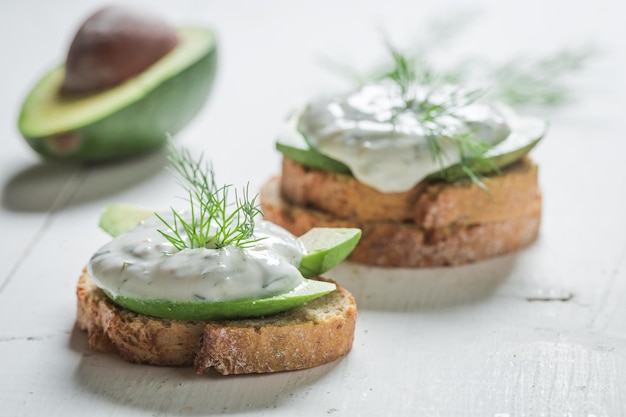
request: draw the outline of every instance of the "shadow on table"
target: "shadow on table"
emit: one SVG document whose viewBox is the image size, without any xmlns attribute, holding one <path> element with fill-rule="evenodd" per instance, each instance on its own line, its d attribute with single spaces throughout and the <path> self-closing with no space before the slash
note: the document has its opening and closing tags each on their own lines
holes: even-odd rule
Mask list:
<svg viewBox="0 0 626 417">
<path fill-rule="evenodd" d="M 203 375 L 196 375 L 192 367 L 161 367 L 128 363 L 116 355 L 90 351 L 88 346 L 86 333 L 74 328 L 70 340 L 70 348 L 81 355 L 81 360 L 74 373 L 73 380 L 77 391 L 92 397 L 97 397 L 96 407 L 98 402 L 110 402 L 115 409 L 127 407 L 131 409 L 147 410 L 156 414 L 196 415 L 249 413 L 260 410 L 279 408 L 289 402 L 298 403 L 299 399 L 307 396 L 314 390 L 324 390 L 323 379 L 328 378 L 341 367 L 342 360 L 307 370 L 266 374 L 223 376 L 216 372 Z"/>
<path fill-rule="evenodd" d="M 77 205 L 96 200 L 108 195 L 114 194 L 140 183 L 162 171 L 167 161 L 166 151 L 162 150 L 146 155 L 108 163 L 86 165 L 43 162 L 27 167 L 13 175 L 4 186 L 2 192 L 2 205 L 8 210 L 22 212 L 45 212 L 72 205 Z"/>
<path fill-rule="evenodd" d="M 489 297 L 509 276 L 515 264 L 516 254 L 511 254 L 463 266 L 430 268 L 378 268 L 347 262 L 340 265 L 328 274 L 352 292 L 356 299 L 359 310 L 396 311 L 400 312 L 418 310 L 429 310 L 479 302 Z"/>
</svg>

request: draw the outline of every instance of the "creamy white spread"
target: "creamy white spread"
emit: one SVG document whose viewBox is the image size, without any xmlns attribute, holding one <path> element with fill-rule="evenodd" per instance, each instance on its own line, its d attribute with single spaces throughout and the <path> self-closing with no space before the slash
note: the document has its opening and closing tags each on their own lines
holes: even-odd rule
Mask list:
<svg viewBox="0 0 626 417">
<path fill-rule="evenodd" d="M 299 240 L 284 229 L 272 223 L 261 220 L 255 222 L 254 236 L 260 240 L 248 248 L 229 246 L 217 249 L 177 249 L 157 231 L 167 229 L 158 218 L 154 217 L 143 222 L 135 228 L 113 239 L 94 254 L 88 265 L 88 272 L 99 286 L 113 295 L 148 300 L 197 301 L 222 301 L 263 298 L 290 291 L 304 282 L 298 267 L 304 250 Z"/>
<path fill-rule="evenodd" d="M 413 86 L 411 102 L 407 102 L 406 95 L 397 83 L 367 84 L 353 92 L 328 99 L 320 99 L 309 104 L 300 117 L 298 129 L 304 135 L 311 146 L 321 153 L 347 165 L 358 180 L 384 192 L 400 192 L 407 191 L 428 175 L 460 162 L 458 147 L 450 138 L 459 135 L 470 134 L 487 144 L 494 145 L 504 140 L 511 133 L 505 118 L 498 109 L 488 103 L 473 99 L 470 91 L 454 86 L 427 87 Z M 430 112 L 426 118 L 425 108 L 443 105 L 447 110 L 443 112 Z M 431 151 L 432 139 L 442 148 L 438 153 Z M 435 153 L 441 155 L 441 159 L 434 158 Z"/>
</svg>

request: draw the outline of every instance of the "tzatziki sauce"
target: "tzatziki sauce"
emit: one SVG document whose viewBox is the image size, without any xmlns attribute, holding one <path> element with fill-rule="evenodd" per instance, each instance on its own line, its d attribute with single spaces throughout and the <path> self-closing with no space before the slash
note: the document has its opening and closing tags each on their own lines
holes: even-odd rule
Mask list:
<svg viewBox="0 0 626 417">
<path fill-rule="evenodd" d="M 413 86 L 410 103 L 397 83 L 384 82 L 373 84 L 367 84 L 355 91 L 340 96 L 313 101 L 303 110 L 297 127 L 309 144 L 321 153 L 347 165 L 358 180 L 382 192 L 405 192 L 429 175 L 461 161 L 458 147 L 451 138 L 459 135 L 470 134 L 487 144 L 494 145 L 504 140 L 511 132 L 504 117 L 497 108 L 485 102 L 471 99 L 471 92 L 457 86 L 445 85 L 437 87 Z M 425 117 L 425 107 L 432 109 L 438 106 L 445 107 L 446 111 L 429 113 L 430 118 Z M 432 152 L 433 140 L 439 148 L 438 152 Z"/>
<path fill-rule="evenodd" d="M 304 279 L 298 268 L 304 249 L 299 240 L 284 229 L 270 222 L 258 219 L 255 223 L 254 237 L 260 239 L 249 247 L 226 246 L 221 248 L 176 249 L 158 230 L 166 230 L 164 224 L 155 216 L 144 221 L 133 229 L 115 238 L 100 249 L 93 255 L 88 265 L 88 272 L 99 287 L 115 297 L 120 296 L 145 300 L 156 300 L 212 302 L 263 298 L 290 291 L 303 283 Z M 163 215 L 169 221 L 168 215 Z"/>
</svg>

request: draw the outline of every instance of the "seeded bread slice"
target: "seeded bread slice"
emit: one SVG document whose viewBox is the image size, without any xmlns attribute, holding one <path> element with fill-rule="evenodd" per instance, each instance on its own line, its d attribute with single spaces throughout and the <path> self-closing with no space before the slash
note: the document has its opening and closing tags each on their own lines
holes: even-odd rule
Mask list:
<svg viewBox="0 0 626 417">
<path fill-rule="evenodd" d="M 343 218 L 318 210 L 289 202 L 281 194 L 281 178 L 275 177 L 266 183 L 261 190 L 260 198 L 265 218 L 299 236 L 314 227 L 359 227 L 362 231 L 362 236 L 356 248 L 348 259 L 364 264 L 386 267 L 427 267 L 464 264 L 515 251 L 534 241 L 539 231 L 541 216 L 541 194 L 535 194 L 530 201 L 524 202 L 525 208 L 522 214 L 517 213 L 510 218 L 471 224 L 456 223 L 441 227 L 427 228 L 415 222 L 408 221 L 364 220 L 356 218 Z M 333 199 L 333 195 L 329 193 L 328 198 Z"/>
<path fill-rule="evenodd" d="M 337 290 L 286 312 L 261 318 L 207 322 L 192 322 L 154 318 L 131 312 L 115 304 L 104 294 L 84 270 L 77 285 L 78 306 L 76 323 L 79 329 L 87 332 L 90 348 L 104 352 L 115 352 L 129 362 L 157 365 L 194 366 L 197 373 L 201 374 L 213 369 L 222 374 L 265 373 L 310 368 L 336 360 L 349 352 L 353 342 L 357 311 L 354 298 L 347 290 L 338 285 Z"/>
</svg>

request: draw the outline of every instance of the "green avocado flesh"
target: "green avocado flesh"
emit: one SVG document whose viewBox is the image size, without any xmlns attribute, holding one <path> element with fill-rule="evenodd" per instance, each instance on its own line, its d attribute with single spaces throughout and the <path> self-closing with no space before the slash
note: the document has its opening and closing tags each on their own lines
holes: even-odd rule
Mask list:
<svg viewBox="0 0 626 417">
<path fill-rule="evenodd" d="M 314 277 L 333 268 L 346 259 L 356 246 L 362 234 L 360 229 L 354 228 L 314 228 L 298 238 L 307 251 L 301 260 L 299 270 L 305 278 Z"/>
<path fill-rule="evenodd" d="M 319 275 L 335 267 L 349 255 L 360 239 L 361 230 L 353 228 L 314 228 L 299 238 L 305 249 L 305 253 L 302 258 L 299 270 L 305 278 L 304 282 L 294 290 L 267 298 L 239 300 L 219 302 L 176 302 L 168 300 L 143 300 L 113 295 L 105 291 L 114 302 L 134 312 L 162 318 L 188 320 L 213 320 L 263 316 L 285 311 L 334 291 L 337 287 L 332 283 L 308 279 Z M 131 205 L 121 204 L 113 204 L 106 207 L 101 216 L 99 224 L 104 231 L 115 237 L 133 228 L 142 221 L 154 215 L 154 211 Z"/>
<path fill-rule="evenodd" d="M 349 174 L 351 172 L 349 167 L 342 163 L 326 156 L 320 153 L 313 148 L 309 147 L 303 138 L 300 144 L 293 143 L 288 144 L 279 142 L 276 143 L 276 149 L 288 158 L 300 163 L 308 167 L 320 169 L 325 171 L 343 173 Z"/>
<path fill-rule="evenodd" d="M 289 292 L 262 299 L 251 299 L 217 302 L 178 302 L 166 300 L 142 300 L 107 294 L 113 301 L 121 306 L 137 313 L 168 319 L 189 320 L 199 320 L 203 321 L 212 320 L 233 319 L 271 315 L 291 309 L 311 300 L 318 298 L 335 290 L 336 284 L 328 282 L 306 279 L 301 285 Z"/>
<path fill-rule="evenodd" d="M 136 226 L 142 221 L 155 215 L 154 211 L 131 205 L 123 204 L 113 204 L 105 207 L 100 219 L 99 226 L 105 231 L 113 237 L 115 237 L 130 230 Z"/>
<path fill-rule="evenodd" d="M 276 149 L 288 158 L 300 163 L 306 166 L 331 172 L 346 173 L 351 173 L 350 168 L 338 161 L 324 155 L 308 145 L 307 141 L 298 129 L 298 124 L 299 116 L 297 115 L 289 118 L 283 131 L 276 143 Z"/>
<path fill-rule="evenodd" d="M 474 173 L 485 175 L 494 173 L 520 159 L 530 152 L 544 136 L 546 129 L 546 125 L 544 121 L 533 119 L 520 119 L 519 125 L 515 126 L 511 134 L 504 140 L 492 148 L 486 153 L 483 162 L 471 161 L 467 163 Z M 280 136 L 276 143 L 276 149 L 286 157 L 305 166 L 320 169 L 324 171 L 351 174 L 350 168 L 341 162 L 322 154 L 317 150 L 309 145 L 306 139 L 297 129 L 297 119 L 291 119 L 287 125 L 287 129 L 291 131 Z M 468 176 L 459 163 L 438 172 L 433 173 L 425 179 L 429 180 L 440 180 L 452 182 Z"/>
<path fill-rule="evenodd" d="M 69 96 L 59 93 L 64 75 L 64 66 L 57 67 L 44 76 L 28 95 L 23 103 L 18 123 L 19 130 L 29 144 L 36 152 L 49 159 L 76 161 L 97 161 L 121 158 L 148 152 L 164 144 L 168 136 L 174 134 L 184 127 L 199 111 L 206 101 L 214 78 L 217 61 L 216 38 L 210 29 L 195 27 L 185 27 L 177 29 L 180 39 L 179 45 L 145 71 L 119 85 L 101 92 L 80 96 Z"/>
</svg>

